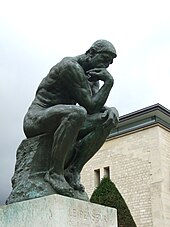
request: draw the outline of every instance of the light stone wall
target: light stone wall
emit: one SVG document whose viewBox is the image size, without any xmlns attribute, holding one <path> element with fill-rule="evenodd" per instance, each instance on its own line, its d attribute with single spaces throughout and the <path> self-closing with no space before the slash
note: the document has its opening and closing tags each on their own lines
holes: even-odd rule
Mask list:
<svg viewBox="0 0 170 227">
<path fill-rule="evenodd" d="M 163 212 L 164 226 L 169 227 L 170 225 L 170 132 L 167 131 L 161 128 L 160 127 L 159 132 L 160 136 L 159 145 L 161 153 L 161 157 L 162 175 L 162 189 L 161 187 L 162 193 L 162 202 Z"/>
<path fill-rule="evenodd" d="M 170 145 L 169 132 L 157 125 L 153 127 L 147 128 L 106 141 L 102 148 L 98 152 L 85 166 L 82 172 L 82 182 L 85 186 L 87 192 L 90 197 L 95 188 L 94 181 L 94 170 L 100 168 L 101 178 L 104 176 L 103 168 L 109 166 L 110 168 L 110 177 L 125 200 L 138 227 L 166 227 L 170 226 L 170 199 L 169 194 L 170 182 L 170 153 L 169 149 Z"/>
</svg>

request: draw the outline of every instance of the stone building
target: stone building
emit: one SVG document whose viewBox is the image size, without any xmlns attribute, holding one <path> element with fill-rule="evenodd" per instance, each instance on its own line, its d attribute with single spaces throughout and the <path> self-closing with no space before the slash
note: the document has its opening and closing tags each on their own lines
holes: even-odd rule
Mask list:
<svg viewBox="0 0 170 227">
<path fill-rule="evenodd" d="M 82 182 L 85 186 L 87 192 L 90 197 L 95 188 L 99 185 L 100 181 L 104 176 L 108 176 L 113 181 L 126 202 L 138 227 L 170 227 L 170 111 L 159 104 L 153 105 L 120 117 L 120 122 L 116 130 L 112 131 L 108 139 L 98 152 L 85 166 L 82 172 Z"/>
</svg>

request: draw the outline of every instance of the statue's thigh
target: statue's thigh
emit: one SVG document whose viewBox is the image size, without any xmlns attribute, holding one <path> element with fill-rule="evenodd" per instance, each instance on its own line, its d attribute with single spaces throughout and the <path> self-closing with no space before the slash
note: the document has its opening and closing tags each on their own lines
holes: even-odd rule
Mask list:
<svg viewBox="0 0 170 227">
<path fill-rule="evenodd" d="M 74 113 L 78 116 L 81 111 L 82 113 L 82 107 L 77 106 L 73 105 L 58 105 L 51 107 L 43 111 L 39 114 L 39 120 L 38 124 L 42 125 L 42 126 L 51 131 L 52 130 L 56 130 L 56 128 L 60 126 L 65 119 L 68 119 L 69 121 L 71 114 L 74 118 L 75 117 Z"/>
<path fill-rule="evenodd" d="M 78 119 L 82 116 L 87 114 L 84 108 L 79 106 L 73 105 L 58 105 L 47 108 L 40 108 L 36 106 L 35 108 L 30 109 L 29 113 L 26 116 L 24 122 L 24 131 L 27 137 L 30 137 L 38 135 L 44 133 L 53 133 L 62 123 L 65 124 L 65 122 L 70 122 L 71 118 L 72 119 L 79 124 L 79 123 Z"/>
</svg>

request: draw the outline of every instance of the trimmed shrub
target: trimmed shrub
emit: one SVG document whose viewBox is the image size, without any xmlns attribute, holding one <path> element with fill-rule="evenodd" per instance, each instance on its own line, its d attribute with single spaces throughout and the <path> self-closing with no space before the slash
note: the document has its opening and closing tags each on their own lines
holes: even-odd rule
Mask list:
<svg viewBox="0 0 170 227">
<path fill-rule="evenodd" d="M 91 197 L 90 202 L 95 203 L 106 206 L 110 207 L 115 208 L 117 209 L 118 217 L 118 227 L 137 227 L 129 210 L 123 198 L 114 184 L 110 179 L 105 177 L 106 178 L 103 178 L 99 186 L 96 188 Z"/>
</svg>

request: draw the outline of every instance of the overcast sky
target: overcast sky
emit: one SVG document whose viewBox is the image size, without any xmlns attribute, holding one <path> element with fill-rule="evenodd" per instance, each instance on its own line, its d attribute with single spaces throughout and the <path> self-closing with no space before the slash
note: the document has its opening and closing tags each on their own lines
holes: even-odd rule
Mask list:
<svg viewBox="0 0 170 227">
<path fill-rule="evenodd" d="M 0 204 L 3 203 L 10 192 L 10 181 L 14 170 L 16 150 L 20 143 L 25 137 L 22 130 L 22 124 L 23 118 L 30 104 L 34 97 L 36 89 L 42 78 L 46 76 L 50 68 L 65 56 L 75 56 L 83 53 L 90 47 L 92 43 L 98 39 L 107 39 L 113 43 L 117 51 L 118 56 L 109 68 L 110 73 L 114 76 L 115 83 L 107 103 L 108 106 L 115 106 L 121 115 L 158 103 L 170 109 L 170 96 L 169 92 L 170 82 L 170 4 L 169 0 L 118 0 L 120 1 L 112 0 L 53 0 L 44 1 L 34 0 L 10 0 L 0 1 L 0 92 L 1 102 L 0 125 L 1 129 L 0 134 Z"/>
</svg>

